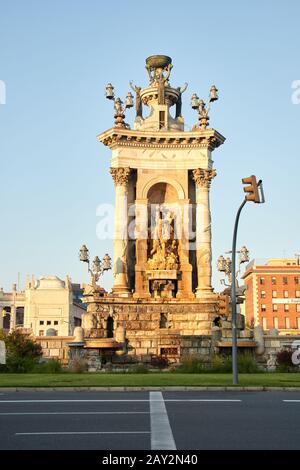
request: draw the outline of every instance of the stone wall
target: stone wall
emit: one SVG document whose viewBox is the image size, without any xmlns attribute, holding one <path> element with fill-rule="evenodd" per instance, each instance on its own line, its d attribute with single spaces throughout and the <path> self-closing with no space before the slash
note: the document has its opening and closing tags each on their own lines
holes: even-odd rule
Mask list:
<svg viewBox="0 0 300 470">
<path fill-rule="evenodd" d="M 297 347 L 295 344 L 296 340 L 300 344 L 300 335 L 286 336 L 269 336 L 264 335 L 264 349 L 263 356 L 266 360 L 271 356 L 269 355 L 274 354 L 284 349 L 296 349 Z"/>
<path fill-rule="evenodd" d="M 213 351 L 213 341 L 211 335 L 204 335 L 200 336 L 181 336 L 181 357 L 183 358 L 189 356 L 195 356 L 203 358 L 208 358 L 212 355 Z"/>
<path fill-rule="evenodd" d="M 43 357 L 50 359 L 56 359 L 60 361 L 64 365 L 68 365 L 69 351 L 68 343 L 74 340 L 74 336 L 41 336 L 39 337 L 35 337 L 35 341 L 42 345 Z"/>
</svg>

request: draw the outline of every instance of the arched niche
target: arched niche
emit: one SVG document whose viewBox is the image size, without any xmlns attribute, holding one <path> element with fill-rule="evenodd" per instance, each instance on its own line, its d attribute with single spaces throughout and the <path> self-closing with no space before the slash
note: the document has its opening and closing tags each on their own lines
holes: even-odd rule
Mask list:
<svg viewBox="0 0 300 470">
<path fill-rule="evenodd" d="M 162 191 L 166 191 L 168 198 L 171 194 L 174 190 L 176 194 L 176 199 L 168 202 L 175 202 L 179 200 L 185 199 L 185 195 L 184 190 L 180 183 L 173 178 L 163 177 L 158 177 L 149 181 L 144 187 L 142 193 L 142 199 L 148 199 L 150 195 L 160 187 Z"/>
<path fill-rule="evenodd" d="M 164 182 L 156 183 L 149 188 L 147 195 L 148 203 L 151 204 L 170 204 L 178 202 L 178 193 L 174 186 L 168 183 Z"/>
</svg>

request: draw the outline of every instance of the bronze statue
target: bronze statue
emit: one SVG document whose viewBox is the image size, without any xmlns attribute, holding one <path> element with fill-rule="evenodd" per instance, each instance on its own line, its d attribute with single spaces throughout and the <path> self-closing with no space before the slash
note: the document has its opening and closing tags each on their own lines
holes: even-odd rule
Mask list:
<svg viewBox="0 0 300 470">
<path fill-rule="evenodd" d="M 179 95 L 178 100 L 176 104 L 176 111 L 175 118 L 182 117 L 182 95 L 186 90 L 188 86 L 188 85 L 186 82 L 183 87 L 177 87 L 178 92 L 179 90 Z"/>
<path fill-rule="evenodd" d="M 130 81 L 130 86 L 132 89 L 136 94 L 136 117 L 140 117 L 143 118 L 142 113 L 142 108 L 141 91 L 141 87 L 134 85 L 132 81 Z"/>
</svg>

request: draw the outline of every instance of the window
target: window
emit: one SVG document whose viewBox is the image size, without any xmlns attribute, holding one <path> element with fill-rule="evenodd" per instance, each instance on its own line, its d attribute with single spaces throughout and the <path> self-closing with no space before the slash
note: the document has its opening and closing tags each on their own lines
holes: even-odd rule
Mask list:
<svg viewBox="0 0 300 470">
<path fill-rule="evenodd" d="M 298 286 L 299 282 L 299 277 L 295 277 L 294 280 L 295 284 L 297 284 Z"/>
<path fill-rule="evenodd" d="M 272 277 L 271 280 L 272 285 L 276 285 L 276 277 Z"/>
<path fill-rule="evenodd" d="M 39 323 L 40 325 L 44 325 L 44 321 L 40 321 Z"/>
<path fill-rule="evenodd" d="M 264 285 L 265 283 L 265 278 L 263 277 L 261 277 L 259 283 L 260 281 L 260 285 Z"/>
<path fill-rule="evenodd" d="M 81 318 L 75 317 L 74 318 L 74 325 L 75 327 L 80 326 L 81 326 L 82 320 L 81 322 Z"/>
<path fill-rule="evenodd" d="M 261 304 L 261 311 L 264 312 L 266 311 L 266 305 L 265 304 Z"/>
<path fill-rule="evenodd" d="M 273 304 L 273 312 L 277 312 L 278 310 L 278 305 L 277 304 Z"/>
<path fill-rule="evenodd" d="M 300 318 L 297 318 L 297 328 L 300 329 Z"/>
<path fill-rule="evenodd" d="M 288 292 L 287 290 L 284 290 L 283 294 L 284 298 L 288 298 L 289 297 Z"/>
<path fill-rule="evenodd" d="M 290 320 L 287 316 L 285 319 L 285 328 L 288 329 L 290 328 Z"/>
<path fill-rule="evenodd" d="M 51 321 L 47 321 L 47 325 L 51 325 Z"/>
<path fill-rule="evenodd" d="M 261 291 L 261 298 L 264 299 L 266 298 L 266 292 L 265 291 Z"/>
<path fill-rule="evenodd" d="M 40 330 L 39 332 L 39 336 L 44 336 L 44 330 Z"/>
<path fill-rule="evenodd" d="M 286 304 L 284 306 L 284 311 L 287 312 L 289 311 L 289 306 L 290 305 Z"/>
<path fill-rule="evenodd" d="M 300 290 L 296 290 L 295 292 L 295 296 L 296 298 L 300 298 Z"/>
<path fill-rule="evenodd" d="M 54 321 L 54 325 L 58 325 L 58 321 Z"/>
<path fill-rule="evenodd" d="M 296 312 L 300 312 L 300 304 L 296 304 Z"/>
<path fill-rule="evenodd" d="M 278 317 L 274 317 L 273 320 L 273 322 L 274 328 L 278 329 Z"/>
<path fill-rule="evenodd" d="M 262 325 L 264 330 L 268 329 L 267 328 L 267 319 L 266 318 L 262 318 Z"/>
<path fill-rule="evenodd" d="M 272 297 L 275 298 L 277 297 L 277 292 L 278 291 L 274 290 L 272 292 Z"/>
<path fill-rule="evenodd" d="M 286 285 L 288 284 L 288 280 L 287 277 L 283 277 L 283 284 Z"/>
</svg>

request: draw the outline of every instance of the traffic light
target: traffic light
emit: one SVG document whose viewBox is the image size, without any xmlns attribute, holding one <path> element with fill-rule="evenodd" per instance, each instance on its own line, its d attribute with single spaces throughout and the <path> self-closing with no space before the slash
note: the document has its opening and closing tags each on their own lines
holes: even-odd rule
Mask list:
<svg viewBox="0 0 300 470">
<path fill-rule="evenodd" d="M 220 294 L 219 297 L 219 314 L 222 316 L 228 316 L 230 312 L 229 309 L 230 296 L 227 294 Z"/>
<path fill-rule="evenodd" d="M 245 197 L 246 201 L 252 201 L 256 203 L 261 203 L 258 187 L 261 182 L 257 183 L 255 174 L 250 176 L 251 177 L 244 178 L 242 179 L 242 183 L 247 185 L 248 186 L 244 187 L 244 192 L 247 193 Z"/>
</svg>

